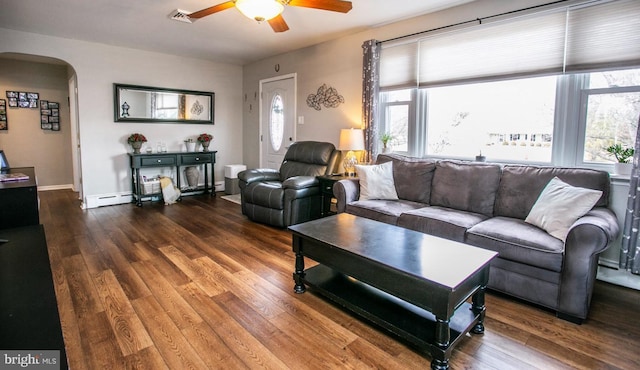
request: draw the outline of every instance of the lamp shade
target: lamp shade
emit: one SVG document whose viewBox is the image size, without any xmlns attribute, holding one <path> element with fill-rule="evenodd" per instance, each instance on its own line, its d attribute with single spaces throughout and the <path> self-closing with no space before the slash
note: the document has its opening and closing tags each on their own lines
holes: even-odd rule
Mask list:
<svg viewBox="0 0 640 370">
<path fill-rule="evenodd" d="M 339 143 L 339 150 L 351 150 L 356 151 L 361 150 L 365 150 L 364 139 L 364 135 L 363 130 L 359 129 L 341 129 Z"/>
<path fill-rule="evenodd" d="M 235 3 L 236 8 L 244 15 L 250 19 L 254 19 L 259 22 L 272 19 L 282 13 L 285 7 L 279 2 L 275 0 L 237 0 Z"/>
</svg>

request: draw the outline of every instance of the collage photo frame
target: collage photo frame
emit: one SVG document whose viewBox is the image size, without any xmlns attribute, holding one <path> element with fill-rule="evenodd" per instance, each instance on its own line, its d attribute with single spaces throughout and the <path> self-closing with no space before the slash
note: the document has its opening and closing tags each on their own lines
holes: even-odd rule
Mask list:
<svg viewBox="0 0 640 370">
<path fill-rule="evenodd" d="M 41 124 L 41 129 L 45 130 L 60 131 L 59 102 L 52 102 L 45 100 L 40 100 Z"/>
<path fill-rule="evenodd" d="M 4 99 L 0 99 L 0 130 L 8 130 L 7 111 L 6 100 Z"/>
</svg>

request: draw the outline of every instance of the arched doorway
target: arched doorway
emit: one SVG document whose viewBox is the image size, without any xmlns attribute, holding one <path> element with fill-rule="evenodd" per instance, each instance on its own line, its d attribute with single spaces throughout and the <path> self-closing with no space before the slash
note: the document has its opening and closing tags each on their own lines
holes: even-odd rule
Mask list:
<svg viewBox="0 0 640 370">
<path fill-rule="evenodd" d="M 36 106 L 21 108 L 10 104 L 8 93 L 2 93 L 1 99 L 7 100 L 6 116 L 7 124 L 6 130 L 0 130 L 0 147 L 11 157 L 10 162 L 13 167 L 36 167 L 39 190 L 51 190 L 69 188 L 79 193 L 80 200 L 83 194 L 81 179 L 79 125 L 77 103 L 77 89 L 76 74 L 73 66 L 64 61 L 54 58 L 14 53 L 0 53 L 0 91 L 17 92 L 25 92 L 38 97 Z"/>
</svg>

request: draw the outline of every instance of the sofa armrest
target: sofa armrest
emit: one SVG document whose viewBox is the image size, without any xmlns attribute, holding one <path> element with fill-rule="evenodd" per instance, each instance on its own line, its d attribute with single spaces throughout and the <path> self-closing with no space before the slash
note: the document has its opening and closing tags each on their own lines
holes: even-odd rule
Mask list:
<svg viewBox="0 0 640 370">
<path fill-rule="evenodd" d="M 249 184 L 258 181 L 276 181 L 280 179 L 280 175 L 278 170 L 264 168 L 266 169 L 257 169 L 245 170 L 238 173 L 238 178 L 240 181 L 240 183 Z"/>
<path fill-rule="evenodd" d="M 359 179 L 346 179 L 335 182 L 333 186 L 333 192 L 335 199 L 336 197 L 337 212 L 341 213 L 346 211 L 346 205 L 350 203 L 359 199 L 359 193 L 360 189 L 359 184 Z"/>
<path fill-rule="evenodd" d="M 295 176 L 287 179 L 283 182 L 283 189 L 302 189 L 320 185 L 319 182 L 315 176 Z"/>
<path fill-rule="evenodd" d="M 610 209 L 599 207 L 594 209 L 576 221 L 572 226 L 565 242 L 564 262 L 559 293 L 558 313 L 568 316 L 571 321 L 580 321 L 586 318 L 588 312 L 596 275 L 599 254 L 608 248 L 611 243 L 617 238 L 620 230 L 615 214 Z"/>
</svg>

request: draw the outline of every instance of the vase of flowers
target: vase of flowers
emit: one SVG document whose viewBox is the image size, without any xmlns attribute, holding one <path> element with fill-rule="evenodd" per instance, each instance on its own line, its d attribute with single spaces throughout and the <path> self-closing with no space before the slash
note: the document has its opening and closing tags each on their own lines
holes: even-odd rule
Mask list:
<svg viewBox="0 0 640 370">
<path fill-rule="evenodd" d="M 146 137 L 142 134 L 138 133 L 134 133 L 129 136 L 127 140 L 128 144 L 130 144 L 134 150 L 134 154 L 139 154 L 142 144 L 147 141 Z"/>
<path fill-rule="evenodd" d="M 210 134 L 204 133 L 198 136 L 197 141 L 201 144 L 203 148 L 203 152 L 207 152 L 209 150 L 208 148 L 210 144 L 214 137 Z"/>
</svg>

